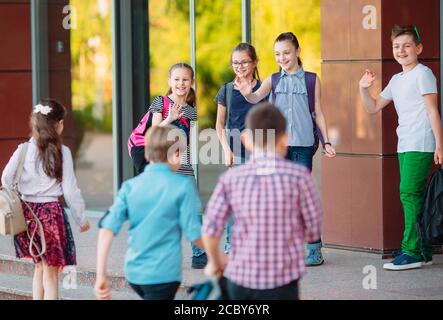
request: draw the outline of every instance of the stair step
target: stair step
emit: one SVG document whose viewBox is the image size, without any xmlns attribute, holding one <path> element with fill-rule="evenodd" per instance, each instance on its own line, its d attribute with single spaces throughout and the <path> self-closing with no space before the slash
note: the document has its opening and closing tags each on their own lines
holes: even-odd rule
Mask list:
<svg viewBox="0 0 443 320">
<path fill-rule="evenodd" d="M 0 255 L 0 300 L 13 300 L 32 299 L 32 279 L 34 272 L 34 264 L 31 260 L 21 259 L 5 255 Z M 92 271 L 83 270 L 76 268 L 75 271 L 76 282 L 79 289 L 73 290 L 64 290 L 69 292 L 68 298 L 73 291 L 80 290 L 80 300 L 86 299 L 95 299 L 92 293 L 92 289 L 96 278 L 96 273 Z M 111 274 L 107 274 L 113 290 L 114 299 L 119 300 L 119 294 L 124 298 L 128 293 L 132 299 L 139 299 L 138 295 L 136 295 L 126 280 L 123 274 Z M 192 280 L 183 281 L 176 296 L 176 300 L 186 300 L 188 296 L 187 289 L 197 280 L 195 275 Z M 65 268 L 60 274 L 60 285 L 62 288 L 64 279 L 69 276 L 70 268 Z M 14 281 L 10 282 L 7 278 L 24 280 L 18 285 L 13 285 Z M 91 294 L 84 294 L 84 288 L 88 288 Z M 29 287 L 29 290 L 20 290 Z M 79 295 L 74 295 L 75 297 Z"/>
<path fill-rule="evenodd" d="M 28 277 L 32 277 L 34 273 L 34 263 L 30 260 L 22 259 L 18 259 L 10 256 L 0 255 L 0 272 L 24 276 Z M 62 280 L 71 270 L 75 270 L 77 283 L 80 285 L 93 286 L 96 277 L 96 273 L 92 271 L 82 270 L 77 268 L 71 269 L 67 267 L 63 270 L 63 274 L 59 275 Z M 112 288 L 118 291 L 132 291 L 123 274 L 109 274 L 109 280 L 111 284 Z"/>
<path fill-rule="evenodd" d="M 10 274 L 11 273 L 0 273 L 0 298 L 28 300 L 32 299 L 32 278 L 27 276 Z M 74 289 L 65 289 L 63 285 L 60 285 L 60 298 L 63 300 L 95 300 L 92 286 L 79 285 Z M 138 295 L 131 291 L 124 292 L 122 291 L 113 290 L 112 295 L 114 300 L 139 300 Z"/>
</svg>

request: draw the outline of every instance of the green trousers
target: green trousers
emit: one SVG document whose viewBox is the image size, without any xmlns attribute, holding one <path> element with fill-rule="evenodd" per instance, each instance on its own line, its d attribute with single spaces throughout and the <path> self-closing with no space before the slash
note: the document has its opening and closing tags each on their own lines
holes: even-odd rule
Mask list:
<svg viewBox="0 0 443 320">
<path fill-rule="evenodd" d="M 422 253 L 426 256 L 432 256 L 432 247 L 427 247 L 422 251 L 420 238 L 418 234 L 416 224 L 418 215 L 421 209 L 424 199 L 426 188 L 426 179 L 430 170 L 433 161 L 434 153 L 424 152 L 407 152 L 403 153 L 398 153 L 398 157 L 400 170 L 400 199 L 403 207 L 405 227 L 401 250 L 410 255 L 420 259 Z"/>
</svg>

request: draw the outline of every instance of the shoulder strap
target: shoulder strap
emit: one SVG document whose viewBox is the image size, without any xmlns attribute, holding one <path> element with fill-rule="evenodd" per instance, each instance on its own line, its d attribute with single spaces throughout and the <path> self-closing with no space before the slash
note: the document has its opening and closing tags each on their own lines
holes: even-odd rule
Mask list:
<svg viewBox="0 0 443 320">
<path fill-rule="evenodd" d="M 314 129 L 316 131 L 320 141 L 324 147 L 324 138 L 322 133 L 320 129 L 316 124 L 315 119 L 315 92 L 317 76 L 316 73 L 309 72 L 305 71 L 305 79 L 308 96 L 308 101 L 310 112 L 312 116 L 313 119 Z"/>
<path fill-rule="evenodd" d="M 272 102 L 275 103 L 276 94 L 275 91 L 281 78 L 281 72 L 277 72 L 277 73 L 272 74 L 271 79 L 271 92 Z"/>
<path fill-rule="evenodd" d="M 311 113 L 315 112 L 315 96 L 316 80 L 317 76 L 315 73 L 309 72 L 305 72 L 305 79 L 308 96 L 308 100 L 309 106 Z"/>
<path fill-rule="evenodd" d="M 226 85 L 226 98 L 225 96 L 226 101 L 226 105 L 227 109 L 226 108 L 225 124 L 225 128 L 228 129 L 230 116 L 230 112 L 232 104 L 232 100 L 233 88 L 234 85 L 233 82 L 228 82 Z"/>
<path fill-rule="evenodd" d="M 167 115 L 169 110 L 170 104 L 169 98 L 167 96 L 163 96 L 163 104 L 162 119 L 166 119 L 165 118 Z"/>
<path fill-rule="evenodd" d="M 20 153 L 19 162 L 19 163 L 14 176 L 13 183 L 13 187 L 16 188 L 17 188 L 19 182 L 23 171 L 25 161 L 29 143 L 27 142 L 23 144 L 22 145 Z"/>
</svg>

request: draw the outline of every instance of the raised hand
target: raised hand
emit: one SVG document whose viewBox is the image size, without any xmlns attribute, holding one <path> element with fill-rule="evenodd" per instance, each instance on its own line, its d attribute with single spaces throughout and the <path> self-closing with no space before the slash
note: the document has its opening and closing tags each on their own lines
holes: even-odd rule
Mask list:
<svg viewBox="0 0 443 320">
<path fill-rule="evenodd" d="M 168 115 L 169 120 L 172 122 L 182 117 L 183 115 L 182 111 L 181 113 L 182 106 L 176 103 L 174 103 L 170 109 Z"/>
<path fill-rule="evenodd" d="M 247 96 L 248 95 L 252 92 L 253 86 L 253 78 L 252 80 L 246 79 L 247 78 L 241 76 L 237 76 L 234 81 L 235 86 L 237 87 L 243 96 Z"/>
<path fill-rule="evenodd" d="M 375 75 L 375 73 L 368 69 L 366 69 L 364 74 L 361 79 L 359 83 L 360 87 L 365 89 L 371 87 L 373 84 L 376 78 Z"/>
</svg>

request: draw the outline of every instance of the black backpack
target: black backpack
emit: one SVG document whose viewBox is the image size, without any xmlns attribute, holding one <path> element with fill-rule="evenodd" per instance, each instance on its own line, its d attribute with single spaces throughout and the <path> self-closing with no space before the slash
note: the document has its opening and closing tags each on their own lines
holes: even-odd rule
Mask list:
<svg viewBox="0 0 443 320">
<path fill-rule="evenodd" d="M 438 171 L 432 174 L 426 193 L 425 199 L 420 213 L 417 220 L 417 228 L 422 241 L 422 245 L 426 246 L 437 245 L 443 245 L 443 169 L 439 169 Z"/>
</svg>

